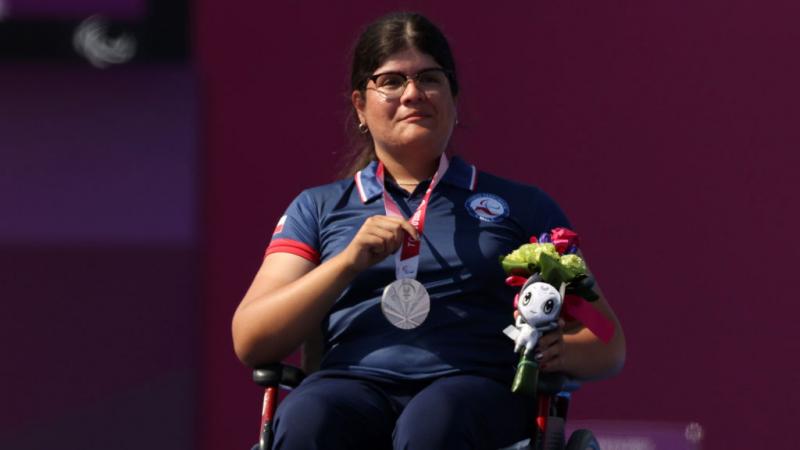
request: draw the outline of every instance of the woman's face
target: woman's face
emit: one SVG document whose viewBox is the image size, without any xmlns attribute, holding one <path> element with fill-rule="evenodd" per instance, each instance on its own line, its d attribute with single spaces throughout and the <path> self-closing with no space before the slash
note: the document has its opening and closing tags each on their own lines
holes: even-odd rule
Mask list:
<svg viewBox="0 0 800 450">
<path fill-rule="evenodd" d="M 360 122 L 367 125 L 379 156 L 381 152 L 388 152 L 399 157 L 408 156 L 406 152 L 414 152 L 427 158 L 438 156 L 445 150 L 454 126 L 456 115 L 455 100 L 451 93 L 449 83 L 445 76 L 442 87 L 436 88 L 436 75 L 442 77 L 442 73 L 433 71 L 407 83 L 405 89 L 399 97 L 391 98 L 383 93 L 387 90 L 370 79 L 364 92 L 354 91 L 352 97 Z M 407 49 L 393 55 L 374 71 L 373 75 L 383 74 L 392 72 L 412 77 L 428 69 L 442 68 L 431 56 L 414 49 Z"/>
</svg>

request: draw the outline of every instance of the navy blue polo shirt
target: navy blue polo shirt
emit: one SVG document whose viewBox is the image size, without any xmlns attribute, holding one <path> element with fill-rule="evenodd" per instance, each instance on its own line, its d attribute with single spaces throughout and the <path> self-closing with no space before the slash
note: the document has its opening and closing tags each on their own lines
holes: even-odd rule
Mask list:
<svg viewBox="0 0 800 450">
<path fill-rule="evenodd" d="M 569 222 L 557 204 L 538 188 L 504 179 L 478 170 L 458 157 L 452 157 L 449 168 L 430 198 L 422 240 L 417 280 L 424 284 L 430 295 L 432 309 L 423 325 L 411 330 L 397 329 L 383 317 L 380 304 L 383 289 L 395 279 L 395 259 L 389 257 L 359 275 L 340 296 L 322 323 L 325 346 L 321 368 L 346 370 L 395 379 L 424 379 L 459 372 L 480 374 L 509 383 L 513 375 L 517 357 L 513 352 L 513 342 L 501 332 L 513 320 L 513 300 L 516 290 L 505 285 L 499 258 L 536 236 L 555 227 L 569 227 Z M 377 163 L 373 162 L 353 177 L 303 191 L 290 205 L 277 227 L 266 253 L 285 252 L 296 254 L 316 263 L 323 262 L 344 250 L 368 216 L 386 214 L 382 194 L 384 188 L 376 178 Z M 386 188 L 408 218 L 420 203 L 430 181 L 422 183 L 409 194 L 387 179 Z"/>
</svg>

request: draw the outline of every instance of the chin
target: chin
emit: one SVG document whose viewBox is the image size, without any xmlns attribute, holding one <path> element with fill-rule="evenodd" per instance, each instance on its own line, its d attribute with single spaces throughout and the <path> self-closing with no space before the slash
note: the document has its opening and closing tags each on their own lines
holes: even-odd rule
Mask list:
<svg viewBox="0 0 800 450">
<path fill-rule="evenodd" d="M 422 134 L 411 136 L 404 138 L 401 142 L 401 146 L 405 147 L 418 148 L 437 148 L 441 142 L 441 139 L 437 136 L 432 135 L 428 133 L 426 134 Z"/>
<path fill-rule="evenodd" d="M 401 140 L 410 145 L 425 144 L 429 144 L 442 141 L 443 135 L 442 131 L 420 125 L 406 129 L 401 135 Z"/>
</svg>

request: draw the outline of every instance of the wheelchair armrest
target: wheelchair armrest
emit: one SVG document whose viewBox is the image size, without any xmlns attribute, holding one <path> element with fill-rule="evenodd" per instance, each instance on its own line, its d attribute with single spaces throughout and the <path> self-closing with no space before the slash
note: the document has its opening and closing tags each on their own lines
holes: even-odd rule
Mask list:
<svg viewBox="0 0 800 450">
<path fill-rule="evenodd" d="M 256 367 L 253 371 L 253 381 L 262 387 L 266 387 L 282 385 L 294 388 L 299 385 L 305 377 L 305 373 L 299 368 L 279 363 Z"/>
<path fill-rule="evenodd" d="M 579 382 L 563 374 L 557 373 L 548 373 L 544 374 L 540 374 L 538 378 L 537 387 L 537 392 L 547 395 L 554 395 L 563 392 L 572 392 L 578 389 L 581 386 Z"/>
</svg>

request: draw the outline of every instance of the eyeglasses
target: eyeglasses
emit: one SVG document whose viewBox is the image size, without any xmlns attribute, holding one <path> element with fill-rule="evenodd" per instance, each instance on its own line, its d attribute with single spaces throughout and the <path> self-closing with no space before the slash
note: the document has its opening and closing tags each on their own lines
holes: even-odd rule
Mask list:
<svg viewBox="0 0 800 450">
<path fill-rule="evenodd" d="M 368 78 L 374 83 L 375 87 L 373 89 L 382 95 L 388 100 L 396 100 L 402 96 L 409 82 L 413 80 L 415 84 L 416 88 L 424 92 L 426 96 L 437 95 L 448 89 L 448 74 L 446 70 L 441 68 L 432 68 L 423 70 L 412 76 L 397 72 L 386 72 L 373 75 Z"/>
</svg>

